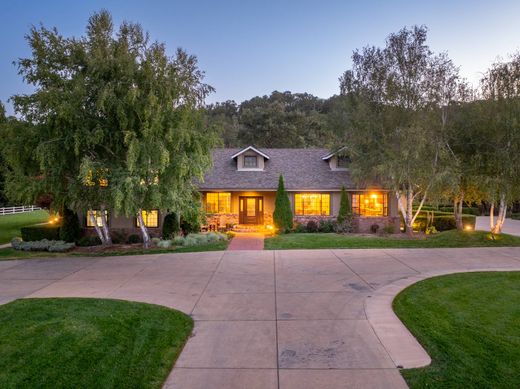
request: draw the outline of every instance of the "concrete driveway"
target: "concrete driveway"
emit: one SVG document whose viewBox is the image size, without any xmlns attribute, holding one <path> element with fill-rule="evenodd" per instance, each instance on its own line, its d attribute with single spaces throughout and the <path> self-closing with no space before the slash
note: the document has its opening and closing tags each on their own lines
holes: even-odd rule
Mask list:
<svg viewBox="0 0 520 389">
<path fill-rule="evenodd" d="M 95 259 L 50 259 L 0 262 L 0 304 L 22 297 L 64 297 L 74 296 L 124 299 L 165 305 L 192 315 L 196 322 L 194 332 L 166 383 L 166 388 L 298 388 L 406 388 L 397 368 L 399 364 L 398 348 L 414 354 L 420 346 L 414 344 L 413 338 L 400 342 L 408 333 L 397 324 L 384 320 L 392 318 L 390 302 L 401 286 L 435 273 L 487 269 L 520 270 L 520 248 L 483 249 L 310 250 L 272 251 L 236 251 L 120 257 Z"/>
<path fill-rule="evenodd" d="M 503 232 L 507 234 L 513 235 L 520 236 L 520 220 L 515 220 L 506 218 L 503 227 Z M 490 227 L 489 216 L 478 216 L 476 219 L 476 224 L 475 229 L 477 230 L 490 231 Z"/>
</svg>

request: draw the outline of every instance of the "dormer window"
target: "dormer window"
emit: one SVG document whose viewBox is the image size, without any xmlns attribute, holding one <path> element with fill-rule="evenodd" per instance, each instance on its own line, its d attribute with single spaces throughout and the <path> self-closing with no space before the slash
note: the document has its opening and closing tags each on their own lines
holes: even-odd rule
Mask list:
<svg viewBox="0 0 520 389">
<path fill-rule="evenodd" d="M 348 168 L 351 161 L 349 157 L 347 156 L 338 156 L 337 159 L 337 167 L 340 168 L 344 169 Z"/>
<path fill-rule="evenodd" d="M 269 160 L 269 156 L 265 153 L 258 149 L 252 146 L 247 146 L 230 157 L 236 162 L 236 166 L 237 170 L 242 171 L 263 171 L 265 166 L 266 161 Z"/>
<path fill-rule="evenodd" d="M 246 168 L 257 168 L 258 166 L 258 159 L 256 155 L 253 156 L 249 155 L 245 155 L 243 161 L 243 167 Z"/>
</svg>

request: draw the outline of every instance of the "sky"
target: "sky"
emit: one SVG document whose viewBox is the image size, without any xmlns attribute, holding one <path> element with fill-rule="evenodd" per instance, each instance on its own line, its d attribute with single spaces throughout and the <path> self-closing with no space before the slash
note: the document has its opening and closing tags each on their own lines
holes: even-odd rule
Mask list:
<svg viewBox="0 0 520 389">
<path fill-rule="evenodd" d="M 110 11 L 116 24 L 124 20 L 141 23 L 152 39 L 165 43 L 169 53 L 173 54 L 178 46 L 198 57 L 200 68 L 206 72 L 206 81 L 217 90 L 206 102 L 233 100 L 238 102 L 274 91 L 307 92 L 323 98 L 339 93 L 339 77 L 351 64 L 350 57 L 354 49 L 370 45 L 383 46 L 388 35 L 406 26 L 425 25 L 429 28 L 428 43 L 435 52 L 446 51 L 470 82 L 476 83 L 482 74 L 497 57 L 507 58 L 507 54 L 520 50 L 520 0 L 472 1 L 443 0 L 431 1 L 373 1 L 367 0 L 349 1 L 263 0 L 167 1 L 141 0 L 101 1 L 97 0 L 55 1 L 14 1 L 0 0 L 0 100 L 6 103 L 10 96 L 31 91 L 18 74 L 13 61 L 31 54 L 24 37 L 32 26 L 56 27 L 64 36 L 80 36 L 84 34 L 86 23 L 91 14 L 101 9 Z M 12 106 L 7 102 L 8 113 L 13 114 Z"/>
</svg>

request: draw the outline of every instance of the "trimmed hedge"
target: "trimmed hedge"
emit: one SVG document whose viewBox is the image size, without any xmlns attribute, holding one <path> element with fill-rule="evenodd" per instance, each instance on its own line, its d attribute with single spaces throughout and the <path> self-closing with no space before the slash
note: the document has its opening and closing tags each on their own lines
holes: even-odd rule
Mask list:
<svg viewBox="0 0 520 389">
<path fill-rule="evenodd" d="M 462 212 L 464 214 L 478 216 L 482 215 L 479 208 L 469 207 L 463 207 Z M 453 207 L 440 207 L 439 210 L 440 211 L 444 212 L 453 213 Z"/>
<path fill-rule="evenodd" d="M 436 228 L 438 232 L 456 229 L 456 223 L 454 215 L 447 212 L 434 212 L 433 217 L 433 221 L 432 226 Z M 426 226 L 428 221 L 426 213 L 421 213 L 417 217 L 415 221 L 414 228 L 415 230 L 424 231 L 426 230 Z M 470 226 L 473 230 L 475 227 L 476 219 L 476 215 L 470 215 L 464 214 L 462 217 L 462 221 L 464 226 Z"/>
<path fill-rule="evenodd" d="M 60 241 L 60 226 L 49 226 L 39 226 L 21 227 L 21 234 L 23 241 L 40 241 L 44 239 L 51 241 Z"/>
</svg>

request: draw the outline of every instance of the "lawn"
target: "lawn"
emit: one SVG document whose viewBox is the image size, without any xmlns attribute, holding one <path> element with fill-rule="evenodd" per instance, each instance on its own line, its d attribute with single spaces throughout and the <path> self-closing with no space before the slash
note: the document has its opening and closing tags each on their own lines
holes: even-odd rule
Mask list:
<svg viewBox="0 0 520 389">
<path fill-rule="evenodd" d="M 40 258 L 61 257 L 98 257 L 117 256 L 140 255 L 144 255 L 168 253 L 204 252 L 205 251 L 221 251 L 226 249 L 230 241 L 219 241 L 210 243 L 193 246 L 183 246 L 172 248 L 162 249 L 164 248 L 156 248 L 144 249 L 141 244 L 137 248 L 122 250 L 109 250 L 100 252 L 96 251 L 91 252 L 79 251 L 72 251 L 64 253 L 57 253 L 29 251 L 20 251 L 9 248 L 0 249 L 0 260 Z"/>
<path fill-rule="evenodd" d="M 28 212 L 19 214 L 9 215 L 0 216 L 0 244 L 6 243 L 10 242 L 13 237 L 20 236 L 20 228 L 23 227 L 41 223 L 47 222 L 49 218 L 48 212 L 43 210 Z"/>
<path fill-rule="evenodd" d="M 68 298 L 64 299 L 21 299 L 0 307 L 0 388 L 27 387 L 50 388 L 105 388 L 109 387 L 130 388 L 160 388 L 170 371 L 192 330 L 193 320 L 178 311 L 154 305 L 114 300 Z"/>
<path fill-rule="evenodd" d="M 520 299 L 520 272 L 491 272 L 487 273 L 471 273 L 451 275 L 433 278 L 415 284 L 401 292 L 394 301 L 394 310 L 431 356 L 433 364 L 424 368 L 403 370 L 402 373 L 410 388 L 520 388 L 520 382 Z"/>
<path fill-rule="evenodd" d="M 496 240 L 492 240 L 491 236 L 488 232 L 480 231 L 466 231 L 450 230 L 426 237 L 422 239 L 416 238 L 407 238 L 402 235 L 375 236 L 359 235 L 347 235 L 331 233 L 298 233 L 282 234 L 265 239 L 264 245 L 265 249 L 312 249 L 335 248 L 416 248 L 465 247 L 487 247 L 520 246 L 520 237 L 503 234 L 496 236 Z"/>
</svg>

